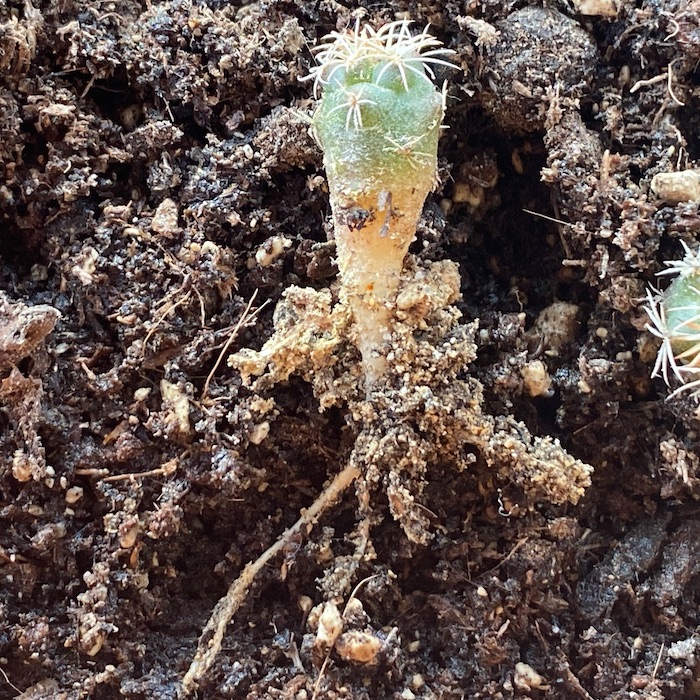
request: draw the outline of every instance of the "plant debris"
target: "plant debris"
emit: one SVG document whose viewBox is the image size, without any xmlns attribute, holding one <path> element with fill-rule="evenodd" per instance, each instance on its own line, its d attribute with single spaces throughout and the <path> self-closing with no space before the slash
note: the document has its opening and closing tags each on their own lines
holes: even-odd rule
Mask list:
<svg viewBox="0 0 700 700">
<path fill-rule="evenodd" d="M 645 291 L 668 261 L 697 246 L 699 7 L 697 2 L 587 2 L 396 5 L 266 0 L 251 4 L 166 0 L 157 3 L 26 0 L 0 3 L 0 331 L 0 568 L 0 698 L 179 698 L 187 676 L 195 698 L 541 698 L 681 700 L 698 694 L 698 402 L 651 377 L 659 342 L 646 328 Z M 341 299 L 322 154 L 308 130 L 314 95 L 305 82 L 319 37 L 353 28 L 358 19 L 377 27 L 409 18 L 444 44 L 460 71 L 434 66 L 437 80 L 450 79 L 435 191 L 428 196 L 401 280 L 387 375 L 368 402 L 350 314 Z M 196 679 L 186 672 L 204 654 Z"/>
</svg>

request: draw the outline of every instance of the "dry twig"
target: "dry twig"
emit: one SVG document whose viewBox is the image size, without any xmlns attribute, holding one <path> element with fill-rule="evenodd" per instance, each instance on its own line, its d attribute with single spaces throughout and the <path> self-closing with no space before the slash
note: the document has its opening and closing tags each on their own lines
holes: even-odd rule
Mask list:
<svg viewBox="0 0 700 700">
<path fill-rule="evenodd" d="M 350 461 L 346 467 L 334 477 L 332 481 L 308 509 L 302 511 L 300 518 L 282 534 L 280 538 L 257 559 L 248 563 L 234 583 L 230 586 L 226 595 L 218 602 L 200 636 L 196 654 L 183 680 L 182 688 L 184 695 L 189 695 L 197 686 L 198 682 L 211 667 L 221 647 L 225 631 L 229 623 L 246 598 L 255 577 L 262 568 L 266 565 L 298 535 L 307 534 L 324 511 L 328 509 L 355 480 L 361 472 L 354 462 Z"/>
<path fill-rule="evenodd" d="M 204 402 L 208 394 L 210 384 L 223 358 L 233 341 L 238 335 L 242 327 L 250 324 L 255 321 L 257 317 L 262 310 L 270 302 L 267 300 L 259 307 L 255 311 L 251 311 L 252 306 L 257 296 L 257 288 L 250 299 L 239 319 L 225 343 L 215 363 L 207 377 L 202 390 L 200 401 Z"/>
</svg>

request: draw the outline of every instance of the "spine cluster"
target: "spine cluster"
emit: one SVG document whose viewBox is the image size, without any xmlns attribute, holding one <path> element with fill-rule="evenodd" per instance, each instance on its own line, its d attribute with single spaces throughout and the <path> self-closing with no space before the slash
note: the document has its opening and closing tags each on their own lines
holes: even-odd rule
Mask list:
<svg viewBox="0 0 700 700">
<path fill-rule="evenodd" d="M 645 328 L 662 341 L 651 377 L 660 376 L 670 386 L 673 376 L 681 385 L 671 393 L 670 398 L 684 392 L 690 392 L 694 395 L 700 394 L 700 251 L 693 251 L 684 243 L 685 256 L 680 261 L 666 261 L 667 269 L 663 270 L 659 276 L 674 274 L 675 278 L 663 292 L 653 289 L 648 290 L 646 311 L 650 321 Z"/>
</svg>

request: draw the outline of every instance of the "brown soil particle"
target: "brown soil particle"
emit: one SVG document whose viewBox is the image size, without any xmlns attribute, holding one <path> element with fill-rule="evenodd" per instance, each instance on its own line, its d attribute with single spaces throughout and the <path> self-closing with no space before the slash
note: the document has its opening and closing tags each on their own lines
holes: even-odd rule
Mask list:
<svg viewBox="0 0 700 700">
<path fill-rule="evenodd" d="M 650 378 L 659 340 L 646 331 L 642 297 L 664 264 L 698 245 L 700 3 L 695 0 L 574 0 L 570 2 L 382 3 L 288 0 L 224 3 L 217 0 L 0 0 L 0 700 L 172 699 L 191 698 L 407 700 L 451 699 L 678 700 L 700 696 L 700 509 L 699 401 Z M 409 17 L 455 51 L 456 72 L 436 66 L 437 80 L 450 79 L 436 190 L 429 196 L 403 273 L 387 355 L 390 370 L 373 392 L 365 392 L 356 332 L 339 290 L 325 172 L 308 121 L 314 102 L 306 76 L 318 37 L 354 26 L 357 17 L 376 26 Z"/>
<path fill-rule="evenodd" d="M 556 10 L 537 7 L 526 7 L 511 14 L 495 24 L 495 39 L 486 43 L 484 51 L 484 73 L 490 89 L 482 93 L 481 101 L 502 128 L 516 132 L 538 130 L 544 127 L 547 114 L 557 100 L 568 98 L 579 99 L 588 95 L 597 59 L 597 49 L 592 37 L 574 20 Z"/>
</svg>

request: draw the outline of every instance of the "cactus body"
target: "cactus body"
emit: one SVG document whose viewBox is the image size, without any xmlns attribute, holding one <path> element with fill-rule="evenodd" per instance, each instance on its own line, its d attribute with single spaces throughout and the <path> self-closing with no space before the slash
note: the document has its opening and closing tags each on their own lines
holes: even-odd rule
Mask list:
<svg viewBox="0 0 700 700">
<path fill-rule="evenodd" d="M 362 355 L 368 391 L 387 370 L 384 347 L 390 334 L 394 302 L 405 257 L 415 232 L 425 199 L 435 184 L 438 140 L 444 109 L 444 95 L 433 85 L 431 64 L 447 64 L 440 56 L 450 53 L 426 32 L 412 37 L 407 22 L 394 22 L 376 32 L 368 26 L 351 34 L 331 34 L 331 44 L 320 47 L 319 66 L 310 74 L 324 91 L 313 118 L 313 129 L 324 153 L 324 164 L 328 177 L 342 295 L 353 311 L 358 346 Z"/>
<path fill-rule="evenodd" d="M 700 250 L 692 251 L 684 242 L 685 256 L 680 260 L 666 261 L 667 267 L 659 275 L 678 275 L 663 293 L 651 288 L 647 293 L 648 304 L 644 307 L 650 320 L 645 328 L 662 341 L 651 377 L 662 376 L 668 386 L 672 375 L 680 382 L 680 386 L 669 395 L 669 399 L 679 393 L 688 392 L 695 396 L 700 395 Z"/>
</svg>

